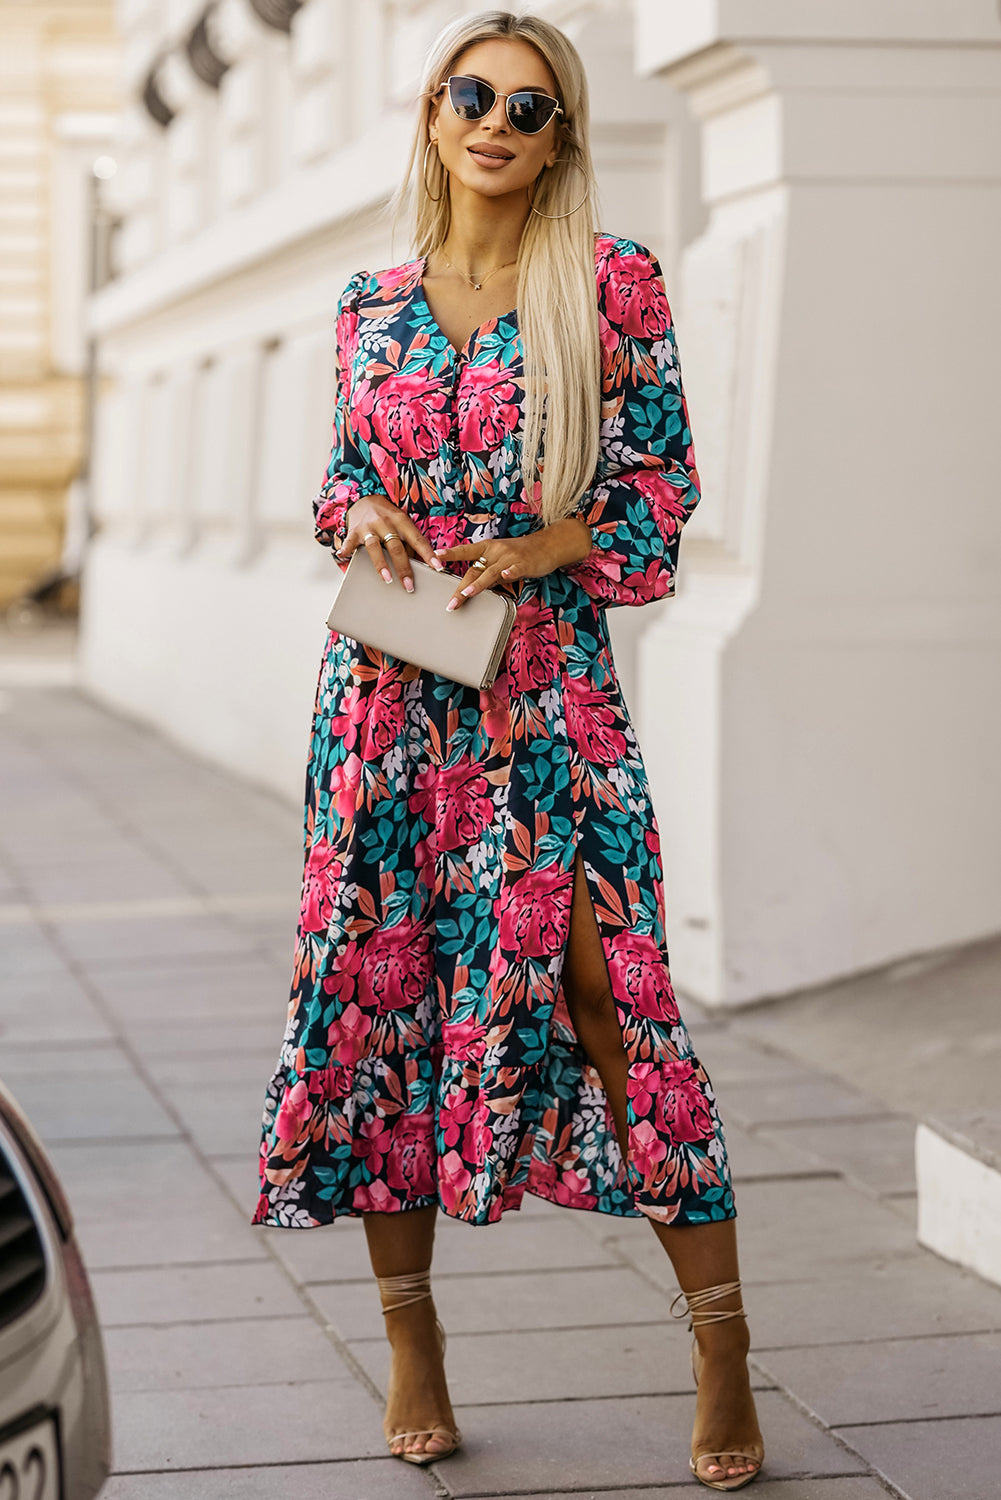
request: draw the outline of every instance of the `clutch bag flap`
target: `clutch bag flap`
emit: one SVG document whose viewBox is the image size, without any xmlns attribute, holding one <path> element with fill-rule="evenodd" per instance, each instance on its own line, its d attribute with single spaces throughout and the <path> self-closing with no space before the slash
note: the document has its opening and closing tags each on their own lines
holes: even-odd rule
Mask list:
<svg viewBox="0 0 1001 1500">
<path fill-rule="evenodd" d="M 413 557 L 414 593 L 406 593 L 396 576 L 388 586 L 373 566 L 363 548 L 357 548 L 340 579 L 338 591 L 326 622 L 329 629 L 418 667 L 474 688 L 489 688 L 497 674 L 516 614 L 515 600 L 490 588 L 467 599 L 459 609 L 449 612 L 445 609 L 456 588 L 456 577 L 445 572 L 440 573 Z"/>
</svg>

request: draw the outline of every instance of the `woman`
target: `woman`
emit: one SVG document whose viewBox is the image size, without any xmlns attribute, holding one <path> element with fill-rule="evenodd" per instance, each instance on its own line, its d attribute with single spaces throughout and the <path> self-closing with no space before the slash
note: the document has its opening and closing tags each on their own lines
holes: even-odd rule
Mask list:
<svg viewBox="0 0 1001 1500">
<path fill-rule="evenodd" d="M 411 168 L 417 163 L 416 260 L 351 278 L 337 309 L 339 381 L 330 467 L 315 506 L 318 537 L 342 564 L 361 546 L 390 587 L 413 588 L 411 556 L 456 575 L 450 610 L 487 587 L 513 590 L 518 616 L 494 689 L 477 692 L 332 633 L 318 686 L 307 782 L 305 878 L 288 1028 L 264 1115 L 261 1197 L 254 1222 L 304 1228 L 362 1214 L 393 1353 L 385 1428 L 393 1455 L 421 1464 L 447 1457 L 458 1444 L 428 1280 L 437 1212 L 486 1225 L 531 1192 L 558 1204 L 650 1219 L 685 1292 L 699 1370 L 691 1469 L 710 1488 L 739 1488 L 758 1473 L 763 1449 L 748 1377 L 730 1178 L 714 1093 L 679 1014 L 668 971 L 658 837 L 641 758 L 615 675 L 604 610 L 673 594 L 680 531 L 699 495 L 668 305 L 658 262 L 643 245 L 594 230 L 585 78 L 578 54 L 559 30 L 537 18 L 494 10 L 454 22 L 429 54 Z"/>
</svg>

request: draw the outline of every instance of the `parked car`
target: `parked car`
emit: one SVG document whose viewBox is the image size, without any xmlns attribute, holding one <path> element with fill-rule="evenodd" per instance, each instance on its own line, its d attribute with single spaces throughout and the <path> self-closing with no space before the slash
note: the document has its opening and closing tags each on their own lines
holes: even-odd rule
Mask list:
<svg viewBox="0 0 1001 1500">
<path fill-rule="evenodd" d="M 110 1470 L 110 1406 L 103 1343 L 87 1273 L 74 1234 L 70 1209 L 51 1162 L 17 1102 L 0 1083 L 0 1495 L 5 1500 L 90 1500 L 99 1493 Z"/>
</svg>

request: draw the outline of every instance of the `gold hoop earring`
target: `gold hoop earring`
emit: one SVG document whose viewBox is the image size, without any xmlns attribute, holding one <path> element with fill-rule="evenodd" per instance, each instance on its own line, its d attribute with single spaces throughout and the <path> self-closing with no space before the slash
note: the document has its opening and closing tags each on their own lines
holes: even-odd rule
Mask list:
<svg viewBox="0 0 1001 1500">
<path fill-rule="evenodd" d="M 440 201 L 445 196 L 444 192 L 436 196 L 431 193 L 428 187 L 426 170 L 428 153 L 433 145 L 437 147 L 437 142 L 429 138 L 425 151 L 423 161 L 422 172 L 423 184 L 428 197 L 435 202 Z"/>
<path fill-rule="evenodd" d="M 585 194 L 578 204 L 565 213 L 557 214 L 547 214 L 535 208 L 531 196 L 529 196 L 529 204 L 531 211 L 542 217 L 557 219 L 570 216 L 581 208 L 589 196 L 590 192 L 590 184 L 588 184 Z M 558 158 L 557 161 L 571 161 L 571 158 Z M 584 171 L 577 163 L 573 163 L 579 170 Z"/>
</svg>

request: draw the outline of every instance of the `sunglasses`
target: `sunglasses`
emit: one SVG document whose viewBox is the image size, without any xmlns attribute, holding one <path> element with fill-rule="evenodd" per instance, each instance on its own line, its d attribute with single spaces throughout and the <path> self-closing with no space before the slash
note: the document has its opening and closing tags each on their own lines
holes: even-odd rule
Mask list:
<svg viewBox="0 0 1001 1500">
<path fill-rule="evenodd" d="M 482 118 L 489 113 L 498 97 L 505 97 L 507 118 L 514 129 L 528 135 L 539 133 L 555 115 L 565 115 L 557 99 L 537 90 L 521 90 L 508 95 L 501 95 L 488 83 L 470 76 L 452 75 L 431 95 L 436 98 L 443 88 L 447 88 L 450 105 L 459 118 L 470 121 Z"/>
</svg>

